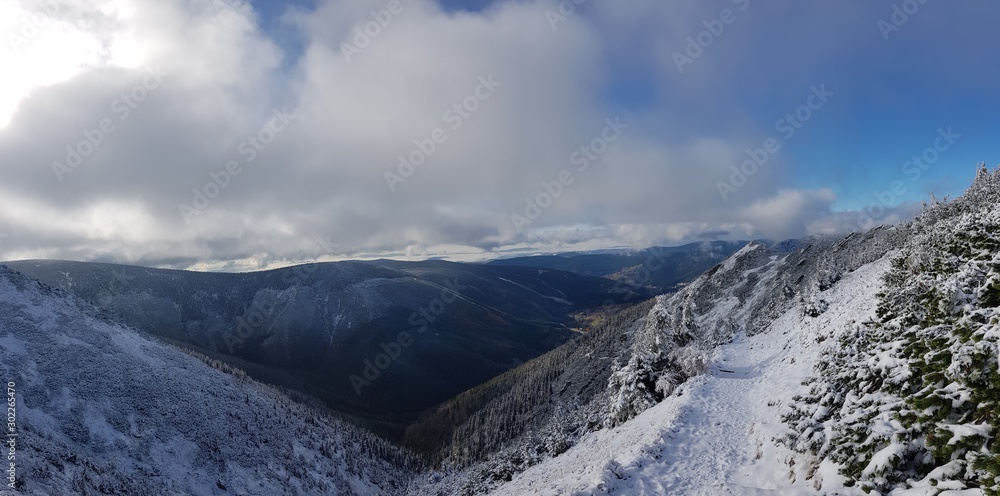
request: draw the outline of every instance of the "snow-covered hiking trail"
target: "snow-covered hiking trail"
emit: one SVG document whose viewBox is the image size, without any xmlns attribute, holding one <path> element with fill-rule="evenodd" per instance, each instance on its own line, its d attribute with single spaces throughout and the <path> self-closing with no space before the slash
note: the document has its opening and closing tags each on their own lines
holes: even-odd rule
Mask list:
<svg viewBox="0 0 1000 496">
<path fill-rule="evenodd" d="M 873 317 L 882 275 L 889 268 L 889 256 L 848 274 L 832 288 L 818 295 L 829 303 L 828 311 L 815 318 L 804 317 L 798 305 L 774 321 L 769 330 L 751 337 L 740 336 L 715 351 L 709 373 L 690 379 L 672 396 L 619 427 L 595 432 L 564 454 L 529 469 L 493 493 L 499 495 L 567 495 L 613 494 L 632 495 L 765 495 L 854 494 L 860 491 L 842 487 L 834 468 L 826 465 L 811 468 L 808 460 L 784 446 L 777 440 L 788 432 L 781 419 L 793 397 L 808 390 L 801 382 L 811 375 L 820 351 L 833 333 Z M 815 470 L 814 479 L 805 479 L 809 470 Z"/>
</svg>

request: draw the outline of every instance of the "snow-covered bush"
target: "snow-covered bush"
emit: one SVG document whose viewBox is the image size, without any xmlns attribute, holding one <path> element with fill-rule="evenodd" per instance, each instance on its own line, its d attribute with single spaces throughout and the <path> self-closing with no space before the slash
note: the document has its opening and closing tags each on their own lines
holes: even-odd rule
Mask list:
<svg viewBox="0 0 1000 496">
<path fill-rule="evenodd" d="M 908 241 L 885 278 L 885 289 L 879 296 L 877 319 L 842 331 L 818 363 L 808 396 L 800 398 L 785 417 L 795 434 L 788 440 L 793 447 L 839 464 L 848 480 L 864 489 L 885 492 L 915 486 L 935 485 L 942 488 L 979 488 L 989 495 L 1000 494 L 1000 443 L 993 442 L 1000 424 L 1000 355 L 1000 315 L 997 283 L 1000 279 L 1000 172 L 990 172 L 983 167 L 966 195 L 954 201 L 928 206 L 911 227 L 915 235 Z"/>
<path fill-rule="evenodd" d="M 609 381 L 609 390 L 615 392 L 609 401 L 608 423 L 612 426 L 619 425 L 656 404 L 663 397 L 657 390 L 658 374 L 653 364 L 653 358 L 649 355 L 633 354 L 628 363 L 621 367 L 615 365 Z"/>
</svg>

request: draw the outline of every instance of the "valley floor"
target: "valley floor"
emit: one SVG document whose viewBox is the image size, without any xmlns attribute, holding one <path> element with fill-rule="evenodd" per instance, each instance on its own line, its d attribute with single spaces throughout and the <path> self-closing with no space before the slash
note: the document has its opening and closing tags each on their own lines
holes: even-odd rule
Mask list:
<svg viewBox="0 0 1000 496">
<path fill-rule="evenodd" d="M 754 495 L 855 494 L 861 491 L 843 487 L 834 466 L 816 466 L 803 455 L 792 452 L 778 441 L 788 430 L 780 418 L 795 395 L 807 392 L 802 380 L 810 376 L 821 348 L 835 341 L 829 338 L 840 330 L 873 317 L 882 274 L 889 268 L 889 256 L 849 274 L 819 297 L 829 302 L 829 309 L 817 318 L 804 317 L 798 305 L 776 320 L 768 331 L 751 337 L 741 336 L 715 351 L 709 374 L 690 379 L 676 394 L 619 427 L 596 432 L 562 455 L 533 467 L 492 493 L 497 495 L 556 494 Z"/>
</svg>

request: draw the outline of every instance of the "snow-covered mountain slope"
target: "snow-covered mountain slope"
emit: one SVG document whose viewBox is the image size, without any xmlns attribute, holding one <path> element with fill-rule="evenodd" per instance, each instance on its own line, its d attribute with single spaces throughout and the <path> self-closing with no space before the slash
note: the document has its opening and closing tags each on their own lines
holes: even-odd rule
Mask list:
<svg viewBox="0 0 1000 496">
<path fill-rule="evenodd" d="M 838 334 L 835 345 L 825 351 L 812 378 L 810 390 L 786 417 L 797 434 L 791 438 L 794 446 L 813 459 L 811 463 L 837 463 L 850 483 L 867 491 L 911 495 L 962 494 L 1000 495 L 1000 443 L 994 442 L 1000 427 L 1000 199 L 1000 171 L 989 172 L 984 166 L 963 197 L 927 208 L 912 224 L 913 235 L 892 263 L 883 292 L 877 298 L 877 317 Z"/>
<path fill-rule="evenodd" d="M 807 316 L 801 304 L 795 304 L 754 337 L 741 334 L 733 341 L 715 349 L 706 364 L 707 372 L 684 382 L 674 394 L 620 426 L 593 433 L 564 454 L 533 467 L 492 493 L 497 495 L 632 494 L 685 495 L 816 494 L 815 480 L 806 479 L 805 466 L 792 463 L 799 455 L 779 441 L 788 434 L 788 426 L 781 421 L 781 414 L 795 398 L 809 389 L 801 383 L 811 375 L 815 362 L 833 329 L 848 327 L 875 315 L 873 302 L 882 285 L 881 278 L 889 267 L 886 257 L 845 275 L 837 284 L 816 294 L 828 303 L 830 309 L 817 318 Z M 827 490 L 842 489 L 836 476 L 826 477 Z"/>
<path fill-rule="evenodd" d="M 14 384 L 16 403 L 16 473 L 19 495 L 116 494 L 122 495 L 343 494 L 376 495 L 399 493 L 416 466 L 411 456 L 363 431 L 298 404 L 277 391 L 258 384 L 231 370 L 229 374 L 173 347 L 149 339 L 133 329 L 100 320 L 95 309 L 65 293 L 0 267 L 0 382 Z"/>
<path fill-rule="evenodd" d="M 601 306 L 608 299 L 616 302 L 643 299 L 647 293 L 603 279 L 553 270 L 451 263 L 442 261 L 410 262 L 381 261 L 320 263 L 252 273 L 204 273 L 107 264 L 58 261 L 7 262 L 10 268 L 67 291 L 120 318 L 126 324 L 240 366 L 260 380 L 296 389 L 326 402 L 332 409 L 393 426 L 396 435 L 415 414 L 564 343 L 574 335 L 574 313 Z M 388 365 L 379 359 L 395 347 L 404 348 Z"/>
<path fill-rule="evenodd" d="M 837 239 L 813 238 L 791 247 L 752 242 L 677 293 L 657 297 L 648 313 L 607 328 L 597 327 L 589 331 L 587 343 L 571 351 L 568 344 L 518 369 L 519 380 L 496 391 L 480 391 L 471 397 L 486 398 L 485 407 L 467 401 L 453 406 L 450 411 L 473 411 L 465 439 L 475 439 L 483 428 L 506 437 L 502 448 L 469 461 L 463 440 L 452 444 L 452 452 L 444 461 L 445 470 L 421 478 L 410 488 L 416 494 L 483 494 L 533 466 L 555 457 L 605 427 L 616 427 L 657 404 L 678 394 L 684 381 L 710 373 L 717 347 L 730 343 L 737 336 L 757 336 L 770 328 L 775 320 L 793 310 L 804 316 L 819 316 L 830 306 L 825 293 L 854 271 L 880 259 L 909 236 L 907 227 L 882 228 Z M 563 391 L 583 391 L 579 398 L 562 398 Z M 587 389 L 603 381 L 603 390 L 595 393 Z M 537 408 L 531 405 L 547 405 L 555 401 L 560 408 Z M 541 367 L 542 361 L 566 366 Z"/>
<path fill-rule="evenodd" d="M 910 232 L 906 226 L 877 228 L 867 232 L 849 235 L 839 240 L 815 239 L 799 250 L 789 253 L 755 242 L 748 245 L 677 293 L 658 297 L 655 305 L 631 337 L 631 350 L 609 380 L 610 420 L 615 425 L 629 419 L 667 397 L 683 380 L 706 372 L 706 360 L 716 347 L 729 342 L 738 334 L 755 335 L 769 328 L 774 320 L 796 305 L 800 305 L 807 314 L 818 315 L 828 306 L 820 293 L 832 287 L 846 274 L 880 258 L 904 241 Z"/>
<path fill-rule="evenodd" d="M 659 298 L 649 314 L 630 328 L 631 353 L 609 378 L 607 421 L 611 428 L 589 433 L 564 454 L 538 462 L 495 490 L 495 494 L 877 494 L 897 496 L 975 496 L 1000 494 L 1000 444 L 994 441 L 1000 425 L 1000 172 L 982 168 L 965 196 L 950 202 L 935 202 L 910 223 L 893 228 L 882 228 L 831 242 L 820 241 L 785 256 L 751 244 L 677 294 Z"/>
</svg>

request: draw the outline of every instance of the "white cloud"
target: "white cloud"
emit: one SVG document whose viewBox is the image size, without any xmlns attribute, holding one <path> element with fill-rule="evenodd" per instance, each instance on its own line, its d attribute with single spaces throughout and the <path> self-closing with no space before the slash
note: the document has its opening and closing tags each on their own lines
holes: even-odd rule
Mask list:
<svg viewBox="0 0 1000 496">
<path fill-rule="evenodd" d="M 484 13 L 445 13 L 431 0 L 412 0 L 349 62 L 341 50 L 382 6 L 335 0 L 322 1 L 315 11 L 295 10 L 285 20 L 302 32 L 304 52 L 294 60 L 261 30 L 254 13 L 244 2 L 218 11 L 211 0 L 83 0 L 70 3 L 26 49 L 25 57 L 3 54 L 0 65 L 21 75 L 0 83 L 0 120 L 9 114 L 12 121 L 0 131 L 1 196 L 9 207 L 0 211 L 0 231 L 8 233 L 0 258 L 38 256 L 210 267 L 237 260 L 254 266 L 315 257 L 313 238 L 334 238 L 339 256 L 379 253 L 420 256 L 490 257 L 493 249 L 540 250 L 692 241 L 715 235 L 732 238 L 797 236 L 830 229 L 831 190 L 790 190 L 790 157 L 777 156 L 729 202 L 721 202 L 715 186 L 749 146 L 758 146 L 771 123 L 748 122 L 747 110 L 731 104 L 725 77 L 752 25 L 735 25 L 699 74 L 680 79 L 670 61 L 669 52 L 717 8 L 685 4 L 592 2 L 553 31 L 544 13 L 557 2 L 500 2 Z M 520 235 L 509 217 L 564 170 L 573 170 L 572 153 L 601 135 L 606 119 L 619 117 L 630 126 L 586 171 L 574 170 L 574 182 Z M 116 131 L 60 184 L 49 166 L 104 117 L 115 119 Z M 649 72 L 654 101 L 638 110 L 610 103 L 606 96 L 615 83 L 614 70 Z M 177 207 L 234 159 L 243 167 L 192 223 L 185 223 Z M 383 175 L 439 128 L 447 135 L 423 165 L 392 192 Z M 147 68 L 159 66 L 170 76 L 123 120 L 111 110 L 114 100 L 140 83 Z M 295 109 L 296 118 L 250 161 L 240 146 L 265 125 L 275 108 Z M 502 83 L 457 125 L 445 113 L 474 94 L 484 76 Z M 27 4 L 0 0 L 0 19 L 16 19 Z M 1 27 L 16 30 L 16 20 Z"/>
</svg>

